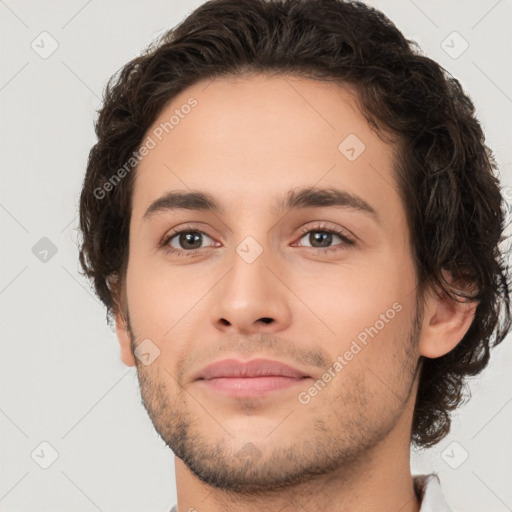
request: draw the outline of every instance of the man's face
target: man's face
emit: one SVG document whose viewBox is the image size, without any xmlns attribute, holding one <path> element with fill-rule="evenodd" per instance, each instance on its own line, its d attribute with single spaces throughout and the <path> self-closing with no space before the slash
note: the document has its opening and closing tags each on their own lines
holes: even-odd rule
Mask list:
<svg viewBox="0 0 512 512">
<path fill-rule="evenodd" d="M 415 391 L 414 371 L 418 357 L 416 323 L 416 283 L 405 214 L 393 174 L 393 149 L 370 129 L 349 93 L 338 86 L 308 79 L 254 76 L 241 79 L 219 79 L 194 85 L 169 102 L 147 134 L 157 143 L 141 161 L 134 186 L 126 288 L 130 333 L 134 347 L 145 340 L 142 361 L 136 360 L 143 401 L 159 435 L 203 482 L 241 492 L 294 484 L 336 468 L 352 468 L 386 438 L 400 439 L 408 446 Z M 207 365 L 228 357 L 245 361 L 256 358 L 273 359 L 299 369 L 307 378 L 275 381 L 285 386 L 264 392 L 234 391 L 227 380 L 210 382 L 196 378 Z M 291 193 L 309 187 L 335 189 L 361 198 L 375 213 L 353 206 L 303 203 L 282 211 L 277 208 Z M 195 209 L 160 209 L 143 216 L 152 203 L 171 191 L 208 193 L 219 203 L 222 211 Z M 174 236 L 165 247 L 158 245 L 179 229 L 194 233 Z M 173 116 L 173 127 L 167 135 L 161 126 Z M 184 107 L 192 96 L 198 102 L 191 108 Z"/>
</svg>

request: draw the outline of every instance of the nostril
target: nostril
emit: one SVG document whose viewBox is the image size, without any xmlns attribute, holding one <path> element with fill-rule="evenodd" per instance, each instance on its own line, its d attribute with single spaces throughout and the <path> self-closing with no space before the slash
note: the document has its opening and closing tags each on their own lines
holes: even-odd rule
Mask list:
<svg viewBox="0 0 512 512">
<path fill-rule="evenodd" d="M 260 319 L 262 320 L 260 321 L 262 321 L 267 324 L 272 322 L 273 320 L 273 319 L 268 317 L 264 317 Z"/>
</svg>

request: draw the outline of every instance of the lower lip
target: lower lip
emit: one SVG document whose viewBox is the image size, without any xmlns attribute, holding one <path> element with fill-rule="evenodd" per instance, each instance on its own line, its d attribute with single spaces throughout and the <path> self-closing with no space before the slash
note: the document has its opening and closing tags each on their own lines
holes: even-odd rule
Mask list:
<svg viewBox="0 0 512 512">
<path fill-rule="evenodd" d="M 264 377 L 225 378 L 214 378 L 206 380 L 202 378 L 201 382 L 210 389 L 228 395 L 238 397 L 253 397 L 266 395 L 272 392 L 296 386 L 303 383 L 309 378 L 293 378 L 282 376 L 266 376 Z"/>
</svg>

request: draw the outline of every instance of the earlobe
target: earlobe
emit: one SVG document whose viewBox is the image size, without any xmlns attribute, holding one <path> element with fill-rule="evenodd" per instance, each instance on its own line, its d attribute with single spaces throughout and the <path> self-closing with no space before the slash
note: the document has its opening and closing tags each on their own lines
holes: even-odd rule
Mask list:
<svg viewBox="0 0 512 512">
<path fill-rule="evenodd" d="M 115 303 L 114 312 L 116 329 L 116 333 L 120 347 L 120 360 L 127 366 L 136 366 L 135 358 L 131 346 L 131 340 L 127 320 L 126 321 L 127 315 L 123 311 L 123 303 L 126 303 L 126 297 L 124 297 L 121 288 L 118 274 L 114 273 L 109 276 L 107 280 L 108 287 L 112 294 L 114 305 Z"/>
<path fill-rule="evenodd" d="M 115 315 L 116 333 L 120 346 L 120 357 L 123 363 L 127 366 L 135 366 L 135 358 L 133 352 L 131 348 L 131 341 L 127 325 L 122 313 L 118 311 Z"/>
<path fill-rule="evenodd" d="M 420 354 L 425 357 L 432 358 L 440 357 L 451 351 L 462 339 L 469 329 L 474 319 L 475 314 L 478 302 L 474 301 L 459 302 L 443 293 L 440 297 L 438 294 L 430 293 L 425 303 L 424 317 L 420 342 Z M 451 274 L 447 272 L 443 272 L 447 278 L 451 278 Z"/>
</svg>

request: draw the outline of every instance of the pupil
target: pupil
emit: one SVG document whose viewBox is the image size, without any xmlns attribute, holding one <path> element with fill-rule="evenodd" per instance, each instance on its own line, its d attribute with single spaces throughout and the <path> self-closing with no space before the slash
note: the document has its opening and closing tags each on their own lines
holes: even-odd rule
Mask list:
<svg viewBox="0 0 512 512">
<path fill-rule="evenodd" d="M 201 242 L 201 240 L 198 232 L 187 232 L 189 233 L 182 234 L 180 237 L 180 242 L 184 247 L 193 249 L 200 248 Z M 194 247 L 194 242 L 196 242 L 196 243 Z"/>
<path fill-rule="evenodd" d="M 313 246 L 315 246 L 313 242 L 319 242 L 324 245 L 320 245 L 320 247 L 327 247 L 330 243 L 332 240 L 332 235 L 331 233 L 321 232 L 314 232 L 310 237 L 310 242 L 311 242 Z"/>
</svg>

